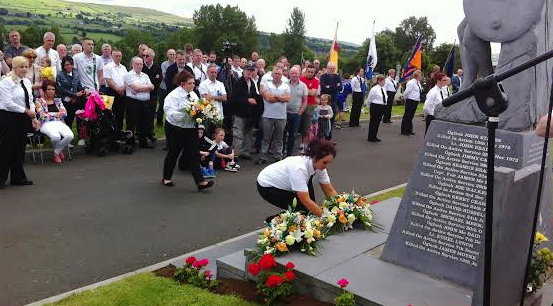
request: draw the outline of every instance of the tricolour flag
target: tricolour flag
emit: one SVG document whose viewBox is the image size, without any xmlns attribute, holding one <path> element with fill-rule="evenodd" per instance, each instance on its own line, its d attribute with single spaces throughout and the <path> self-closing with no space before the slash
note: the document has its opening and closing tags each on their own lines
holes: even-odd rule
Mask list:
<svg viewBox="0 0 553 306">
<path fill-rule="evenodd" d="M 401 76 L 401 81 L 405 80 L 411 77 L 415 70 L 419 69 L 420 70 L 422 66 L 422 35 L 419 35 L 419 36 L 415 45 L 413 49 L 413 51 L 403 68 L 403 73 Z"/>
<path fill-rule="evenodd" d="M 450 78 L 452 78 L 454 72 L 455 54 L 455 50 L 454 52 L 455 47 L 455 43 L 454 43 L 449 53 L 448 57 L 444 66 L 444 73 Z"/>
<path fill-rule="evenodd" d="M 331 46 L 330 51 L 329 62 L 332 62 L 336 64 L 336 71 L 338 71 L 338 58 L 339 50 L 337 38 L 338 22 L 337 25 L 333 42 Z"/>
<path fill-rule="evenodd" d="M 376 67 L 377 61 L 377 54 L 375 37 L 375 33 L 374 29 L 375 25 L 375 21 L 373 21 L 373 31 L 370 40 L 367 57 L 366 64 L 365 73 L 365 77 L 370 80 L 372 78 L 374 69 Z"/>
</svg>

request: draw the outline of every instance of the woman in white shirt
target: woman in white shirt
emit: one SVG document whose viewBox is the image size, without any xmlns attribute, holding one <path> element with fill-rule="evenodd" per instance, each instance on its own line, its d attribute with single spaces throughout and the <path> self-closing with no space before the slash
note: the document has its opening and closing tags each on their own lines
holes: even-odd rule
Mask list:
<svg viewBox="0 0 553 306">
<path fill-rule="evenodd" d="M 317 216 L 321 216 L 322 210 L 315 201 L 314 191 L 312 183 L 313 179 L 316 179 L 325 195 L 330 196 L 338 195 L 331 183 L 326 169 L 333 161 L 336 155 L 336 151 L 331 141 L 320 139 L 314 139 L 308 143 L 304 155 L 288 157 L 278 162 L 271 164 L 261 171 L 257 178 L 257 189 L 262 198 L 274 205 L 282 209 L 286 209 L 292 205 L 294 199 L 297 199 L 297 205 L 294 211 L 300 211 L 305 213 L 310 212 Z"/>
<path fill-rule="evenodd" d="M 423 109 L 425 117 L 426 125 L 425 136 L 430 124 L 430 123 L 434 118 L 434 112 L 437 105 L 441 103 L 445 97 L 443 88 L 448 85 L 448 78 L 445 74 L 441 73 L 436 73 L 434 76 L 436 84 L 427 94 Z"/>
<path fill-rule="evenodd" d="M 202 175 L 200 168 L 199 146 L 198 131 L 194 121 L 185 109 L 193 101 L 198 100 L 198 97 L 194 91 L 195 83 L 194 75 L 189 72 L 184 70 L 175 77 L 175 83 L 180 85 L 169 93 L 165 98 L 163 108 L 166 116 L 165 129 L 167 148 L 167 153 L 164 161 L 163 178 L 160 182 L 165 186 L 171 187 L 175 185 L 171 180 L 174 169 L 180 154 L 185 149 L 182 158 L 186 158 L 198 190 L 209 188 L 214 185 L 213 181 L 206 181 Z"/>
<path fill-rule="evenodd" d="M 35 105 L 32 101 L 32 83 L 25 77 L 29 68 L 29 61 L 24 57 L 18 56 L 13 58 L 12 63 L 13 71 L 0 81 L 0 132 L 3 142 L 0 146 L 0 189 L 4 189 L 9 173 L 11 177 L 10 182 L 11 185 L 33 185 L 32 181 L 28 180 L 23 167 L 23 163 L 25 151 L 26 135 L 32 125 L 36 131 L 38 128 L 38 121 L 36 120 Z"/>
</svg>

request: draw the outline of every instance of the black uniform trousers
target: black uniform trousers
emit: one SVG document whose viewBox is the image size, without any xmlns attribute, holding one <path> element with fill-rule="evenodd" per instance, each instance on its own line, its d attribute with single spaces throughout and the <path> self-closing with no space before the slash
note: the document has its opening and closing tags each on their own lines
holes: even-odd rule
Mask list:
<svg viewBox="0 0 553 306">
<path fill-rule="evenodd" d="M 391 118 L 392 110 L 394 99 L 396 92 L 392 91 L 386 91 L 388 99 L 387 100 L 387 108 L 382 120 L 382 122 L 386 123 L 390 123 L 391 122 Z"/>
<path fill-rule="evenodd" d="M 405 104 L 405 110 L 401 126 L 401 134 L 412 134 L 413 132 L 413 125 L 412 121 L 418 105 L 419 101 L 417 101 L 410 99 L 406 99 Z"/>
<path fill-rule="evenodd" d="M 307 213 L 309 212 L 305 206 L 299 199 L 296 192 L 290 191 L 285 190 L 273 187 L 264 187 L 257 183 L 257 189 L 261 197 L 268 202 L 273 205 L 285 210 L 292 206 L 294 198 L 296 201 L 296 206 L 294 211 L 298 212 Z M 313 184 L 313 176 L 311 176 L 307 184 L 309 196 L 312 201 L 315 201 L 315 194 Z M 275 215 L 274 215 L 269 218 L 272 219 Z"/>
<path fill-rule="evenodd" d="M 356 127 L 360 125 L 359 120 L 360 118 L 363 101 L 363 93 L 361 92 L 352 92 L 352 105 L 349 124 L 350 127 Z"/>
<path fill-rule="evenodd" d="M 205 180 L 200 171 L 199 142 L 197 128 L 183 128 L 173 125 L 166 121 L 165 124 L 165 131 L 167 147 L 167 153 L 164 162 L 163 179 L 167 180 L 171 180 L 176 164 L 180 154 L 184 150 L 181 159 L 185 158 L 196 185 Z"/>
<path fill-rule="evenodd" d="M 368 141 L 373 141 L 377 139 L 377 135 L 380 123 L 384 114 L 387 109 L 387 105 L 371 103 L 370 108 L 370 116 L 368 136 Z"/>
<path fill-rule="evenodd" d="M 124 95 L 120 95 L 115 91 L 112 89 L 108 87 L 106 90 L 106 95 L 112 96 L 114 97 L 114 101 L 111 109 L 115 119 L 115 121 L 119 130 L 124 130 L 124 124 L 123 126 L 125 115 L 125 103 L 126 105 L 125 97 Z"/>
<path fill-rule="evenodd" d="M 132 135 L 138 135 L 139 142 L 143 145 L 147 143 L 147 136 L 149 132 L 151 118 L 150 111 L 150 105 L 149 100 L 142 101 L 128 97 L 126 97 L 126 103 L 125 107 L 126 113 L 126 128 L 134 133 Z"/>
<path fill-rule="evenodd" d="M 0 110 L 0 168 L 0 184 L 5 184 L 10 173 L 11 178 L 10 182 L 13 184 L 17 184 L 27 180 L 27 179 L 23 166 L 26 142 L 26 135 L 29 130 L 31 125 L 29 116 L 24 113 L 18 113 Z"/>
</svg>

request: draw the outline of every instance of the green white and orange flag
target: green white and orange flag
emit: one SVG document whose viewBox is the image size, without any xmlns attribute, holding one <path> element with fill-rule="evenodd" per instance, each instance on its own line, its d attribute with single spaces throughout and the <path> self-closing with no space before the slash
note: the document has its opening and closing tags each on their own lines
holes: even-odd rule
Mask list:
<svg viewBox="0 0 553 306">
<path fill-rule="evenodd" d="M 339 50 L 337 38 L 338 22 L 337 25 L 333 42 L 331 46 L 330 51 L 329 62 L 332 62 L 336 64 L 336 71 L 338 71 L 338 58 Z"/>
</svg>

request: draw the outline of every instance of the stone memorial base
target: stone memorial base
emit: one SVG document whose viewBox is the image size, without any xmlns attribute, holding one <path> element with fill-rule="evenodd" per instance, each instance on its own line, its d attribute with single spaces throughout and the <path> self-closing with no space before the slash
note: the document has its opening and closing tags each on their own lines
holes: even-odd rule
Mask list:
<svg viewBox="0 0 553 306">
<path fill-rule="evenodd" d="M 361 230 L 353 230 L 340 234 L 331 236 L 327 240 L 320 244 L 319 255 L 314 257 L 297 252 L 276 258 L 279 265 L 285 265 L 289 260 L 295 264 L 296 276 L 296 286 L 301 293 L 308 294 L 320 300 L 331 302 L 341 291 L 337 284 L 338 279 L 346 278 L 349 282 L 347 290 L 355 294 L 357 305 L 387 305 L 391 306 L 428 305 L 471 306 L 472 294 L 471 290 L 446 281 L 431 277 L 425 274 L 384 261 L 379 258 L 387 238 L 401 200 L 400 198 L 393 198 L 379 203 L 373 206 L 378 221 L 384 229 L 377 233 Z M 228 277 L 239 279 L 254 279 L 246 271 L 247 262 L 246 257 L 251 252 L 247 249 L 238 251 L 217 259 L 217 278 Z M 529 301 L 529 306 L 541 306 L 540 301 L 532 296 L 532 302 Z"/>
</svg>

